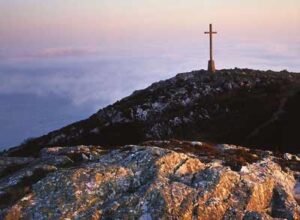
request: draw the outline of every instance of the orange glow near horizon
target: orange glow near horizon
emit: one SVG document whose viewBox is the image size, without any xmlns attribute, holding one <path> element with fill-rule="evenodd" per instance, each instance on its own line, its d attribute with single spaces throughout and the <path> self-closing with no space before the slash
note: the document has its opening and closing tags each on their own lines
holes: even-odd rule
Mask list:
<svg viewBox="0 0 300 220">
<path fill-rule="evenodd" d="M 101 1 L 93 0 L 88 1 L 76 0 L 69 1 L 51 0 L 40 1 L 36 0 L 12 0 L 0 2 L 0 46 L 5 49 L 24 47 L 71 47 L 106 45 L 111 45 L 117 47 L 123 47 L 127 45 L 142 44 L 146 47 L 157 42 L 168 42 L 179 43 L 199 40 L 199 44 L 206 37 L 201 34 L 207 29 L 209 23 L 213 23 L 220 35 L 219 39 L 223 41 L 230 40 L 234 41 L 267 42 L 271 41 L 276 42 L 289 41 L 293 44 L 299 43 L 300 29 L 300 2 L 296 0 L 267 0 L 263 1 L 255 0 L 247 0 L 243 1 L 233 0 L 224 1 L 216 0 L 199 0 L 179 1 L 167 0 L 163 1 L 153 0 L 130 0 L 126 1 L 116 0 L 105 0 Z"/>
</svg>

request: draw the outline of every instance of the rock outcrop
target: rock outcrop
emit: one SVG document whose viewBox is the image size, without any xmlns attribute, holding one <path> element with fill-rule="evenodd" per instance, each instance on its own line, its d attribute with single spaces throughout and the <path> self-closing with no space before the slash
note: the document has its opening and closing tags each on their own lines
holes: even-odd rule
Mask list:
<svg viewBox="0 0 300 220">
<path fill-rule="evenodd" d="M 143 90 L 137 91 L 130 96 L 119 101 L 99 111 L 86 120 L 78 122 L 39 138 L 32 139 L 18 147 L 10 150 L 6 155 L 29 157 L 36 156 L 42 147 L 85 145 L 94 145 L 109 146 L 135 144 L 148 140 L 165 140 L 174 138 L 185 140 L 203 140 L 216 143 L 227 143 L 278 151 L 300 153 L 298 140 L 300 119 L 300 74 L 285 72 L 262 71 L 245 69 L 218 70 L 215 74 L 209 74 L 203 70 L 180 74 L 168 80 L 158 82 Z"/>
<path fill-rule="evenodd" d="M 42 149 L 38 157 L 32 160 L 27 161 L 26 165 L 12 174 L 8 174 L 0 179 L 0 197 L 1 219 L 130 219 L 246 219 L 300 219 L 299 192 L 298 178 L 300 169 L 297 155 L 288 155 L 224 144 L 215 145 L 199 142 L 174 141 L 151 141 L 138 145 L 129 145 L 118 148 L 109 149 L 95 146 L 61 147 L 46 148 Z M 28 188 L 24 193 L 22 187 Z"/>
</svg>

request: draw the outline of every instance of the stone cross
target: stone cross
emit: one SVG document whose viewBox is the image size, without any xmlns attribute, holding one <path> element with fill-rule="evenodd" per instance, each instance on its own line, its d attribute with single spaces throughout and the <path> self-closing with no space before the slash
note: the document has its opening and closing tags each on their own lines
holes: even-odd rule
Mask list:
<svg viewBox="0 0 300 220">
<path fill-rule="evenodd" d="M 213 59 L 213 34 L 217 34 L 217 32 L 213 32 L 212 24 L 210 24 L 209 27 L 209 32 L 204 32 L 205 34 L 209 34 L 210 36 L 210 60 L 208 62 L 208 72 L 213 73 L 216 71 L 215 67 L 215 63 Z"/>
</svg>

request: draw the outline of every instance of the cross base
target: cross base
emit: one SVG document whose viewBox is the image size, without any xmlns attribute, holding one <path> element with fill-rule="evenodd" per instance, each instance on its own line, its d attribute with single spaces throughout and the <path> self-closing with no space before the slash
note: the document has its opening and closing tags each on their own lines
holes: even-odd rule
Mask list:
<svg viewBox="0 0 300 220">
<path fill-rule="evenodd" d="M 208 63 L 208 72 L 211 73 L 215 73 L 216 69 L 215 68 L 215 64 L 214 60 L 209 60 Z"/>
</svg>

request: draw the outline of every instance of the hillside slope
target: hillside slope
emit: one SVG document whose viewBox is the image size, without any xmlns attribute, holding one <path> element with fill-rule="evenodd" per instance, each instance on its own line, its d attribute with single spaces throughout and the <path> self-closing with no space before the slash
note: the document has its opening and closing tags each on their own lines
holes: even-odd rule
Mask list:
<svg viewBox="0 0 300 220">
<path fill-rule="evenodd" d="M 8 151 L 6 155 L 15 156 L 36 156 L 41 148 L 55 146 L 93 145 L 110 146 L 129 144 L 137 144 L 143 141 L 157 139 L 168 139 L 203 140 L 215 143 L 227 143 L 259 148 L 298 153 L 300 152 L 298 136 L 299 136 L 300 113 L 300 74 L 285 72 L 262 71 L 246 69 L 229 69 L 217 71 L 214 75 L 203 70 L 180 74 L 168 80 L 158 82 L 143 90 L 137 91 L 130 96 L 119 101 L 99 111 L 87 119 L 70 125 L 41 137 L 28 141 L 22 145 Z"/>
</svg>

